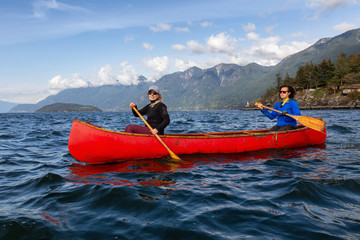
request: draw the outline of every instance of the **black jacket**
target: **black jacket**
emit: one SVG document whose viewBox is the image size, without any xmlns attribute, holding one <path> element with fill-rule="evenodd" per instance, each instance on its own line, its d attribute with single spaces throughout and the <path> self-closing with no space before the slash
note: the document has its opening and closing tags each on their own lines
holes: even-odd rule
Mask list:
<svg viewBox="0 0 360 240">
<path fill-rule="evenodd" d="M 164 103 L 160 102 L 153 107 L 150 106 L 150 104 L 147 105 L 138 111 L 143 115 L 147 115 L 147 120 L 150 125 L 152 128 L 156 128 L 158 130 L 159 134 L 163 135 L 164 134 L 164 130 L 169 123 L 170 123 L 170 119 L 168 114 L 166 105 Z M 139 117 L 136 112 L 133 109 L 132 111 L 134 115 L 134 116 Z"/>
</svg>

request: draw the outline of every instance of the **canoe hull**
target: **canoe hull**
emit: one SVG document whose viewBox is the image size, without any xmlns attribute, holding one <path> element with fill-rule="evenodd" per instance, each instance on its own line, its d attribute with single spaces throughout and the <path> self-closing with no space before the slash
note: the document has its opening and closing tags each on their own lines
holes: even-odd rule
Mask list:
<svg viewBox="0 0 360 240">
<path fill-rule="evenodd" d="M 226 153 L 237 153 L 262 149 L 303 147 L 311 145 L 315 145 L 324 143 L 326 138 L 326 130 L 319 132 L 306 128 L 299 128 L 299 129 L 286 132 L 270 133 L 265 130 L 246 131 L 222 133 L 192 134 L 168 134 L 161 137 L 165 144 L 177 155 L 203 153 L 203 154 Z M 91 164 L 97 164 L 137 159 L 158 158 L 164 157 L 170 155 L 166 149 L 155 136 L 149 135 L 124 133 L 111 131 L 74 119 L 69 138 L 68 147 L 72 156 L 79 161 Z"/>
</svg>

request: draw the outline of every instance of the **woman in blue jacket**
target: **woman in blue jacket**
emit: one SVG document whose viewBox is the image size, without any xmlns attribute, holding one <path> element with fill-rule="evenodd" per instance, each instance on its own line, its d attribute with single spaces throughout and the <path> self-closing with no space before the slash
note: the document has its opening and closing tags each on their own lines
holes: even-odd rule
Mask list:
<svg viewBox="0 0 360 240">
<path fill-rule="evenodd" d="M 293 99 L 295 95 L 295 91 L 293 87 L 286 85 L 280 87 L 279 94 L 281 101 L 275 104 L 274 109 L 283 112 L 280 113 L 273 111 L 271 113 L 264 108 L 262 104 L 257 105 L 263 114 L 272 120 L 277 117 L 277 124 L 270 129 L 270 131 L 284 131 L 291 130 L 296 128 L 296 120 L 292 118 L 285 115 L 287 113 L 293 115 L 301 115 L 298 103 Z"/>
</svg>

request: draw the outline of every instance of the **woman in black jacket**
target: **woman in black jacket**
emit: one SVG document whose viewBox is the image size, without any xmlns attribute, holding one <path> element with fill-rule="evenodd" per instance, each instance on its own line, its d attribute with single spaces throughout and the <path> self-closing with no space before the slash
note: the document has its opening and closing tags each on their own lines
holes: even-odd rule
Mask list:
<svg viewBox="0 0 360 240">
<path fill-rule="evenodd" d="M 124 131 L 130 133 L 153 134 L 159 134 L 164 135 L 164 130 L 169 123 L 170 123 L 170 119 L 168 114 L 166 105 L 162 101 L 162 97 L 157 86 L 151 86 L 148 92 L 148 96 L 151 103 L 142 108 L 143 109 L 138 110 L 141 115 L 147 115 L 147 121 L 153 129 L 151 132 L 148 127 L 144 126 L 134 125 L 127 125 Z M 132 109 L 134 107 L 137 108 L 136 103 L 130 103 L 129 107 Z M 134 116 L 139 117 L 137 113 L 133 109 Z"/>
</svg>

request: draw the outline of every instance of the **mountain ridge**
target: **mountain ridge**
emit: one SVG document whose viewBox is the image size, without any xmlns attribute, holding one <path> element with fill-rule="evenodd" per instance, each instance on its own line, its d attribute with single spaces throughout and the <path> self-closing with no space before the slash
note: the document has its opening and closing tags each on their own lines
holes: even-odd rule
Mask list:
<svg viewBox="0 0 360 240">
<path fill-rule="evenodd" d="M 201 69 L 197 67 L 192 67 L 184 71 L 180 71 L 169 74 L 163 76 L 154 83 L 146 82 L 145 76 L 139 85 L 132 85 L 128 86 L 120 85 L 107 85 L 99 87 L 90 87 L 79 89 L 65 89 L 57 94 L 48 97 L 34 105 L 18 105 L 11 109 L 12 112 L 25 111 L 35 111 L 42 106 L 57 102 L 85 104 L 94 106 L 106 111 L 127 111 L 129 102 L 135 102 L 140 106 L 147 104 L 148 100 L 146 93 L 149 86 L 154 84 L 159 87 L 164 98 L 164 101 L 170 110 L 207 110 L 230 109 L 241 109 L 247 101 L 251 101 L 261 96 L 269 87 L 273 86 L 276 78 L 276 74 L 295 76 L 298 67 L 308 62 L 318 63 L 325 59 L 330 59 L 334 62 L 340 53 L 344 53 L 348 55 L 360 53 L 360 29 L 354 29 L 339 35 L 332 38 L 321 38 L 316 43 L 301 51 L 284 58 L 281 62 L 274 66 L 262 66 L 255 63 L 251 63 L 244 66 L 233 64 L 222 63 L 206 69 Z"/>
</svg>

